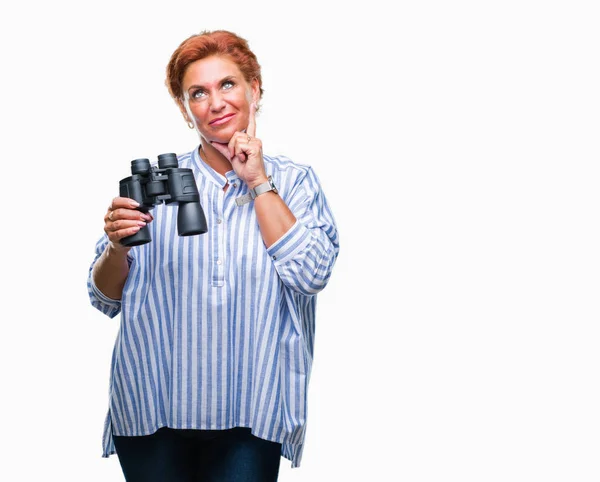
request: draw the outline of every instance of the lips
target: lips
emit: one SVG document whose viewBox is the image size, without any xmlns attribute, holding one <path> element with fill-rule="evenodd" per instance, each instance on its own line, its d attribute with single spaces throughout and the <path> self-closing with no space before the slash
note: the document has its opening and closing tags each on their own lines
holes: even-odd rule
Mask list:
<svg viewBox="0 0 600 482">
<path fill-rule="evenodd" d="M 220 125 L 225 123 L 229 121 L 235 114 L 231 113 L 216 119 L 214 119 L 208 123 L 210 124 L 208 125 Z"/>
</svg>

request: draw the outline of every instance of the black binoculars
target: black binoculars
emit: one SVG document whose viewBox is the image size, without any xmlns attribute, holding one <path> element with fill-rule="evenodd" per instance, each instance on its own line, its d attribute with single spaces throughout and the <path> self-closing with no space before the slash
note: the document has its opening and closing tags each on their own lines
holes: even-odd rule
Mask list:
<svg viewBox="0 0 600 482">
<path fill-rule="evenodd" d="M 166 153 L 158 156 L 158 166 L 151 167 L 149 159 L 144 158 L 131 161 L 131 168 L 132 176 L 120 180 L 120 196 L 130 198 L 139 203 L 137 210 L 146 213 L 155 206 L 163 202 L 167 204 L 178 203 L 177 227 L 179 236 L 186 236 L 207 233 L 207 226 L 205 216 L 201 206 L 199 194 L 192 170 L 188 168 L 179 168 L 176 153 Z M 151 236 L 147 225 L 134 234 L 120 240 L 121 244 L 128 247 L 142 245 L 151 241 Z"/>
</svg>

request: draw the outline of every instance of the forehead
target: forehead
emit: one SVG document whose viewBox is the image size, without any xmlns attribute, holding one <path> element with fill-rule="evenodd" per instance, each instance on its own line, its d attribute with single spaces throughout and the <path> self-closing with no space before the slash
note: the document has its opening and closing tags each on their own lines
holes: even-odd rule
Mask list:
<svg viewBox="0 0 600 482">
<path fill-rule="evenodd" d="M 227 58 L 219 56 L 211 56 L 191 63 L 187 68 L 182 79 L 182 85 L 184 90 L 191 85 L 199 85 L 209 87 L 220 82 L 224 77 L 234 76 L 239 78 L 243 78 L 242 74 L 236 63 Z"/>
</svg>

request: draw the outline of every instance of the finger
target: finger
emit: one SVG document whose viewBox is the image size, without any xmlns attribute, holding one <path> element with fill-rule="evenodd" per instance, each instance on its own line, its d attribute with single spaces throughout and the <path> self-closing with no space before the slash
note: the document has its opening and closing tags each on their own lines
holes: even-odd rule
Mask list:
<svg viewBox="0 0 600 482">
<path fill-rule="evenodd" d="M 131 230 L 132 228 L 136 228 L 140 229 L 149 223 L 139 220 L 118 220 L 108 224 L 105 229 L 106 232 L 116 233 L 123 230 Z"/>
<path fill-rule="evenodd" d="M 228 148 L 230 153 L 230 159 L 232 159 L 236 154 L 236 145 L 243 141 L 241 140 L 248 138 L 247 134 L 240 132 L 235 132 L 228 144 Z"/>
<path fill-rule="evenodd" d="M 210 144 L 228 160 L 231 161 L 231 157 L 232 157 L 231 153 L 230 153 L 228 145 L 216 142 L 211 141 Z"/>
<path fill-rule="evenodd" d="M 252 102 L 250 106 L 249 121 L 248 127 L 246 131 L 249 136 L 254 137 L 256 136 L 256 120 L 255 116 L 257 108 L 256 102 Z"/>
<path fill-rule="evenodd" d="M 234 158 L 241 162 L 245 162 L 247 160 L 247 156 L 243 152 L 238 146 L 246 141 L 250 137 L 245 132 L 241 132 L 237 131 L 239 132 L 235 132 L 229 142 L 228 147 L 230 154 L 230 162 L 233 162 Z"/>
<path fill-rule="evenodd" d="M 134 226 L 129 228 L 107 233 L 110 241 L 114 243 L 119 243 L 120 240 L 126 237 L 131 236 L 137 233 L 141 228 L 140 226 Z"/>
<path fill-rule="evenodd" d="M 114 197 L 108 209 L 112 211 L 118 208 L 123 208 L 134 209 L 139 207 L 139 203 L 132 199 L 124 197 Z"/>
<path fill-rule="evenodd" d="M 105 217 L 105 222 L 114 222 L 121 219 L 127 220 L 131 220 L 144 221 L 150 222 L 153 218 L 149 213 L 145 213 L 138 210 L 131 209 L 127 208 L 117 208 L 119 209 L 109 210 Z"/>
<path fill-rule="evenodd" d="M 234 156 L 230 161 L 234 170 L 237 170 L 241 164 L 242 164 L 246 161 L 241 159 L 237 156 Z"/>
<path fill-rule="evenodd" d="M 245 162 L 248 158 L 250 153 L 251 147 L 249 143 L 247 142 L 237 142 L 234 147 L 234 157 L 237 157 L 240 161 Z"/>
<path fill-rule="evenodd" d="M 261 140 L 257 138 L 253 138 L 250 142 L 250 149 L 253 153 L 255 152 L 259 154 L 262 152 L 262 142 Z"/>
</svg>

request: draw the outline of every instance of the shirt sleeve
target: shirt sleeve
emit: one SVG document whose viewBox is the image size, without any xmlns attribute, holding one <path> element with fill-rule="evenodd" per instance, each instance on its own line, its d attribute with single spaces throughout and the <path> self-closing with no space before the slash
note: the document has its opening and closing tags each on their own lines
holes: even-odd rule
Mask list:
<svg viewBox="0 0 600 482">
<path fill-rule="evenodd" d="M 339 243 L 338 234 L 333 215 L 330 209 L 317 177 L 312 169 L 308 168 L 307 173 L 294 191 L 288 202 L 288 206 L 297 219 L 296 223 L 279 239 L 267 249 L 280 278 L 284 284 L 293 290 L 307 296 L 314 295 L 321 291 L 326 285 L 331 275 L 333 267 L 339 252 Z"/>
<path fill-rule="evenodd" d="M 96 255 L 89 269 L 87 283 L 88 292 L 92 306 L 94 307 L 111 318 L 114 318 L 121 310 L 121 301 L 112 299 L 103 294 L 96 286 L 93 281 L 92 274 L 93 267 L 105 249 L 108 243 L 108 239 L 106 235 L 100 239 L 96 245 Z"/>
</svg>

